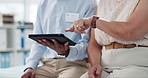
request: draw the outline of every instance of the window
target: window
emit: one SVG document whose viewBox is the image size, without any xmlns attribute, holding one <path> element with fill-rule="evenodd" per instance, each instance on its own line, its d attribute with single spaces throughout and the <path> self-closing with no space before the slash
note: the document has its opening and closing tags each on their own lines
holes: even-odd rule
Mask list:
<svg viewBox="0 0 148 78">
<path fill-rule="evenodd" d="M 15 17 L 14 16 L 15 20 L 16 21 L 23 21 L 24 15 L 24 5 L 21 3 L 0 3 L 0 13 L 5 14 L 13 14 Z"/>
<path fill-rule="evenodd" d="M 38 2 L 39 4 L 40 0 L 0 0 L 0 13 L 5 14 L 13 14 L 16 22 L 21 21 L 30 22 L 34 22 L 36 18 L 37 10 Z"/>
</svg>

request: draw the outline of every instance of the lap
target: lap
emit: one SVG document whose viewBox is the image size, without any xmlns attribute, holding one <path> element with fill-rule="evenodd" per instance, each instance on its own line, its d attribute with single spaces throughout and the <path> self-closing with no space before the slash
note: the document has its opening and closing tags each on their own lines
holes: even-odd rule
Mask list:
<svg viewBox="0 0 148 78">
<path fill-rule="evenodd" d="M 101 76 L 101 78 L 148 78 L 148 68 L 146 67 L 130 66 L 132 67 L 122 68 L 124 69 L 113 70 L 113 72 L 109 74 L 110 73 L 106 73 L 105 71 L 102 71 Z M 87 72 L 80 77 L 81 78 L 88 78 L 88 72 Z"/>
<path fill-rule="evenodd" d="M 144 67 L 140 67 L 135 66 L 131 67 L 124 68 L 120 70 L 114 70 L 113 73 L 112 73 L 107 77 L 109 78 L 120 77 L 133 78 L 137 77 L 138 78 L 147 78 L 148 76 L 148 68 Z"/>
<path fill-rule="evenodd" d="M 73 67 L 65 68 L 67 70 L 64 70 L 64 67 L 60 73 L 58 78 L 80 78 L 80 76 L 86 72 L 87 72 L 88 69 L 86 67 L 76 66 L 71 66 Z"/>
<path fill-rule="evenodd" d="M 88 70 L 88 66 L 87 68 L 86 63 L 87 62 L 81 61 L 67 62 L 67 61 L 63 59 L 58 59 L 60 60 L 56 59 L 58 60 L 50 60 L 46 62 L 44 62 L 43 66 L 38 67 L 36 70 L 35 75 L 36 73 L 36 78 L 66 78 L 64 77 L 71 78 L 80 78 L 80 76 Z"/>
</svg>

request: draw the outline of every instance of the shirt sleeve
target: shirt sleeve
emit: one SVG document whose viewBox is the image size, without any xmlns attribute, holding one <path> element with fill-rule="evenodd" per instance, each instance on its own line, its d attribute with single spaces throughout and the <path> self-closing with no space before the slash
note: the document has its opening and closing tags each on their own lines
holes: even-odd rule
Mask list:
<svg viewBox="0 0 148 78">
<path fill-rule="evenodd" d="M 68 61 L 83 60 L 88 57 L 87 54 L 88 43 L 90 35 L 89 32 L 90 34 L 90 30 L 89 28 L 86 32 L 88 33 L 84 34 L 81 34 L 81 38 L 83 38 L 78 42 L 80 43 L 78 43 L 74 46 L 70 46 L 70 50 L 69 54 L 66 59 Z M 94 15 L 96 12 L 97 4 L 95 3 L 98 3 L 94 0 L 90 0 L 93 2 L 90 2 L 89 8 L 87 10 L 84 16 L 84 18 L 90 17 Z"/>
<path fill-rule="evenodd" d="M 44 53 L 47 49 L 48 48 L 44 46 L 39 44 L 34 41 L 31 48 L 30 53 L 26 60 L 26 68 L 30 67 L 34 69 L 38 66 L 40 60 Z M 42 14 L 41 7 L 42 9 L 41 4 L 39 4 L 37 15 L 37 18 L 35 24 L 34 22 L 34 26 L 33 33 L 39 34 L 43 33 L 42 30 L 41 24 L 41 20 L 40 19 L 42 18 L 40 18 Z M 43 0 L 40 2 L 42 3 Z"/>
</svg>

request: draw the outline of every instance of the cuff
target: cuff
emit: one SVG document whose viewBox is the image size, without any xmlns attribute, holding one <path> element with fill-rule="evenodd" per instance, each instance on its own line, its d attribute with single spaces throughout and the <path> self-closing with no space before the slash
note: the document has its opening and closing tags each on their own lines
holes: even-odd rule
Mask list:
<svg viewBox="0 0 148 78">
<path fill-rule="evenodd" d="M 37 68 L 38 63 L 33 61 L 31 61 L 27 63 L 25 67 L 24 71 L 28 68 L 32 68 L 33 70 Z"/>
<path fill-rule="evenodd" d="M 77 54 L 78 56 L 78 51 L 74 51 L 77 50 L 73 48 L 75 47 L 70 47 L 69 53 L 67 57 L 66 58 L 67 61 L 75 61 L 76 59 Z"/>
</svg>

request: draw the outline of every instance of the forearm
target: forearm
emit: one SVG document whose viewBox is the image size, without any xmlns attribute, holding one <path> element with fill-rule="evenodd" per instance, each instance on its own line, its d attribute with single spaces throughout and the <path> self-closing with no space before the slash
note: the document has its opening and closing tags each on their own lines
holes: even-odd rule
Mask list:
<svg viewBox="0 0 148 78">
<path fill-rule="evenodd" d="M 31 48 L 30 54 L 29 55 L 26 60 L 26 68 L 30 67 L 34 69 L 36 68 L 39 63 L 40 60 L 47 48 L 43 46 L 38 44 L 35 42 L 34 42 Z"/>
<path fill-rule="evenodd" d="M 109 22 L 102 20 L 97 20 L 96 23 L 96 28 L 97 28 L 103 31 L 109 35 L 117 39 L 124 41 L 133 40 L 128 38 L 129 36 L 130 35 L 131 35 L 129 31 L 129 30 L 133 30 L 131 29 L 130 29 L 129 25 L 131 25 L 126 22 Z"/>
<path fill-rule="evenodd" d="M 140 0 L 140 1 L 134 11 L 131 15 L 126 22 L 119 22 L 115 21 L 111 22 L 108 22 L 101 20 L 98 19 L 96 23 L 96 27 L 100 29 L 111 36 L 117 39 L 124 41 L 131 41 L 141 38 L 139 37 L 143 37 L 147 32 L 148 34 L 148 7 L 147 9 L 148 5 L 148 1 L 146 0 Z"/>
<path fill-rule="evenodd" d="M 116 21 L 112 22 L 107 22 L 103 20 L 97 20 L 96 23 L 96 27 L 108 34 L 113 37 L 122 41 L 133 41 L 138 39 L 146 34 L 146 29 L 145 31 L 144 23 L 140 23 L 140 22 L 137 24 L 131 21 L 125 22 L 114 22 Z M 139 27 L 140 27 L 142 28 L 140 30 Z M 144 26 L 142 27 L 140 26 Z"/>
<path fill-rule="evenodd" d="M 89 44 L 88 53 L 88 58 L 91 65 L 92 66 L 97 65 L 95 64 L 100 65 L 101 65 L 101 46 L 90 46 Z"/>
<path fill-rule="evenodd" d="M 90 30 L 89 28 L 86 32 L 88 33 L 85 34 L 81 34 L 81 40 L 78 41 L 80 42 L 76 42 L 78 43 L 74 46 L 70 46 L 70 51 L 68 57 L 66 58 L 68 62 L 69 61 L 82 60 L 86 58 L 87 58 L 87 54 L 88 42 L 90 38 L 89 39 L 90 35 Z"/>
<path fill-rule="evenodd" d="M 82 44 L 78 44 L 75 46 L 71 46 L 70 49 L 68 56 L 66 58 L 67 61 L 72 61 L 81 60 L 85 60 L 83 59 L 87 58 L 87 49 L 88 43 L 80 43 Z"/>
<path fill-rule="evenodd" d="M 90 38 L 91 37 L 89 42 L 88 49 L 88 58 L 91 65 L 91 66 L 96 65 L 96 64 L 101 65 L 101 53 L 102 47 L 98 44 L 96 40 L 95 41 L 94 29 L 92 29 L 91 32 Z"/>
</svg>

